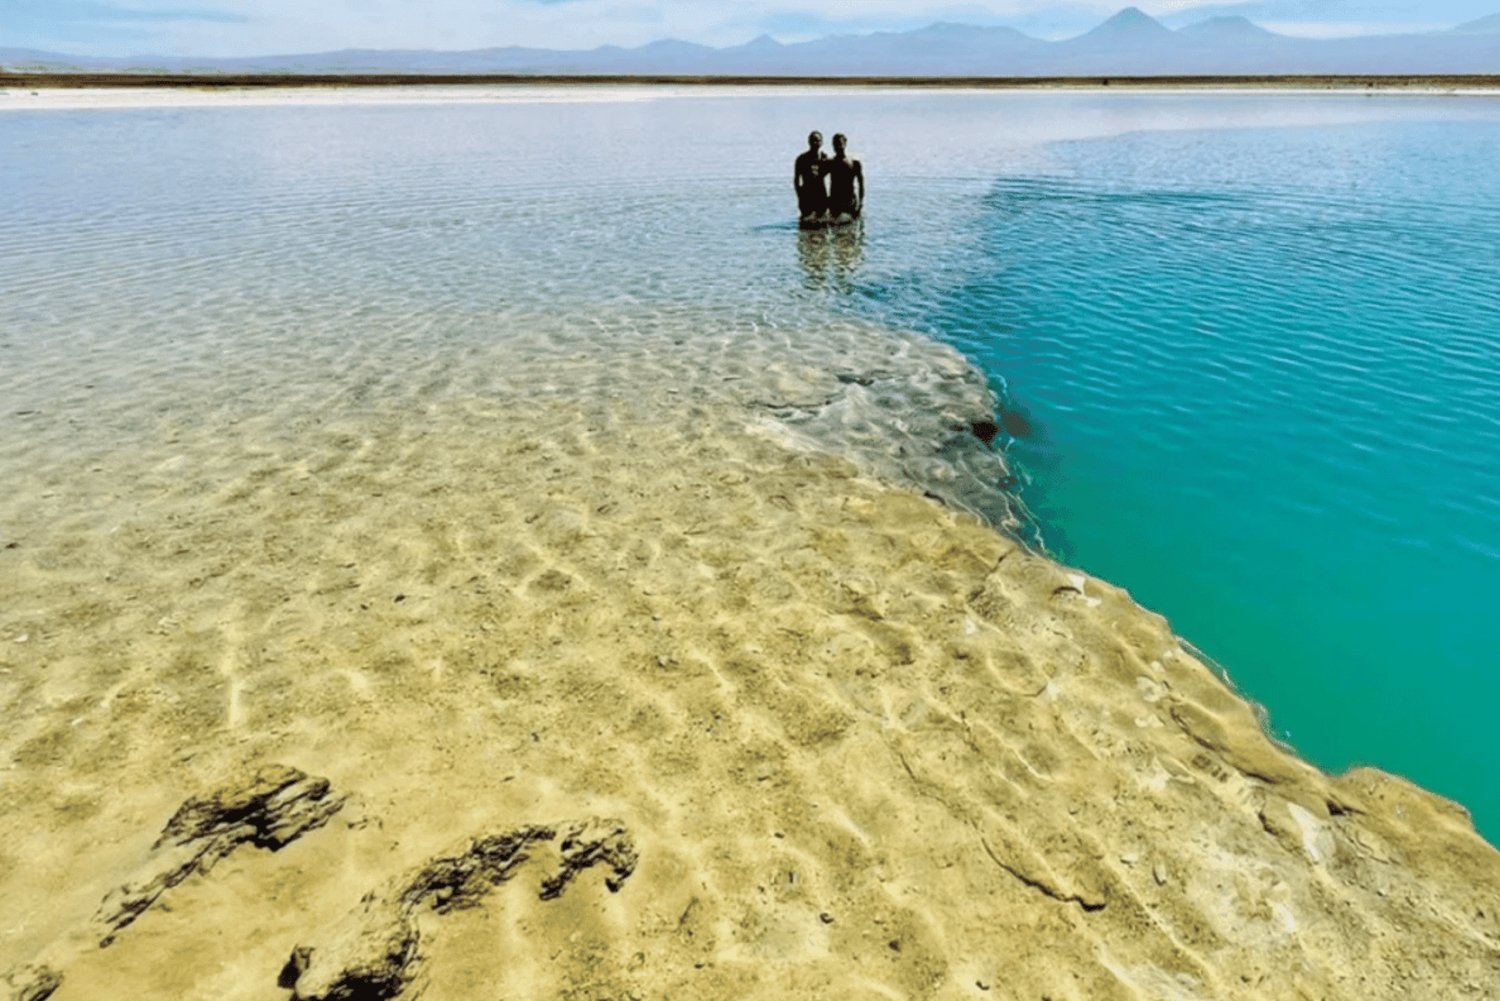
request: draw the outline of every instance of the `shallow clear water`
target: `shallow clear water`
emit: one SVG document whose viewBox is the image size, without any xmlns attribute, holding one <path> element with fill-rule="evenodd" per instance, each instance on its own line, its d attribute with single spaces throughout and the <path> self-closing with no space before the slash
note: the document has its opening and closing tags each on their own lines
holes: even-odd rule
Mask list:
<svg viewBox="0 0 1500 1001">
<path fill-rule="evenodd" d="M 675 362 L 620 371 L 660 379 L 753 342 L 769 368 L 837 368 L 850 329 L 916 330 L 958 346 L 985 370 L 1012 407 L 1013 459 L 1044 544 L 1060 557 L 1125 586 L 1222 665 L 1301 751 L 1326 768 L 1373 762 L 1461 800 L 1492 835 L 1500 816 L 1487 706 L 1500 691 L 1491 663 L 1500 636 L 1485 604 L 1496 589 L 1500 435 L 1500 257 L 1500 103 L 1490 99 L 1283 95 L 688 92 L 662 99 L 622 92 L 541 104 L 524 91 L 429 103 L 0 112 L 0 396 L 0 477 L 17 484 L 0 514 L 33 511 L 72 467 L 111 453 L 150 450 L 193 426 L 223 438 L 358 414 L 382 399 L 415 408 L 493 387 L 493 346 L 530 336 L 551 367 L 535 393 L 575 380 L 568 358 L 603 337 L 624 352 L 681 351 Z M 790 161 L 810 127 L 848 131 L 871 176 L 870 213 L 861 231 L 806 236 L 791 226 Z M 854 413 L 830 440 L 908 448 L 892 428 Z M 148 505 L 151 491 L 122 482 L 120 494 Z"/>
</svg>

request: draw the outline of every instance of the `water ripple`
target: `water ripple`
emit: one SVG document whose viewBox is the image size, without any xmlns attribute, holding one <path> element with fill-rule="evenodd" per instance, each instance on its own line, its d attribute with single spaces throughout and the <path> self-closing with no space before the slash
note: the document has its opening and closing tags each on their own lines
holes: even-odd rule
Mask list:
<svg viewBox="0 0 1500 1001">
<path fill-rule="evenodd" d="M 983 198 L 987 216 L 967 229 L 977 249 L 963 278 L 937 299 L 932 327 L 1006 379 L 1007 390 L 1046 431 L 1046 444 L 1016 443 L 1028 499 L 1054 549 L 1170 612 L 1174 624 L 1270 706 L 1272 721 L 1314 759 L 1333 767 L 1373 759 L 1459 797 L 1491 825 L 1500 821 L 1500 792 L 1476 778 L 1495 757 L 1486 707 L 1500 690 L 1488 666 L 1500 636 L 1488 599 L 1500 586 L 1494 555 L 1500 543 L 1500 223 L 1500 125 L 1437 121 L 1396 127 L 1147 134 L 1055 147 L 1053 169 L 1044 175 L 1003 178 Z M 1428 700 L 1443 711 L 1442 736 L 1376 740 L 1371 733 L 1404 733 L 1413 671 L 1452 696 Z M 1353 718 L 1325 693 L 1358 686 L 1375 718 Z M 1326 697 L 1304 697 L 1311 677 Z"/>
<path fill-rule="evenodd" d="M 1500 824 L 1500 793 L 1483 782 L 1494 770 L 1487 664 L 1500 640 L 1489 604 L 1500 541 L 1500 181 L 1500 112 L 1481 101 L 1185 95 L 847 94 L 627 104 L 133 110 L 0 116 L 0 399 L 0 466 L 19 505 L 44 471 L 162 447 L 184 426 L 269 436 L 385 403 L 419 412 L 458 397 L 683 378 L 685 372 L 827 372 L 897 328 L 941 337 L 982 365 L 1009 412 L 1017 477 L 1056 551 L 1128 587 L 1221 662 L 1308 754 L 1331 766 L 1372 759 L 1459 797 Z M 857 234 L 802 236 L 792 225 L 788 164 L 808 123 L 849 131 L 871 168 L 871 213 Z M 899 463 L 911 441 L 873 415 L 893 402 L 884 389 L 825 419 L 819 431 Z M 944 373 L 909 378 L 898 392 L 912 420 L 942 409 Z M 1433 690 L 1430 721 L 1411 719 L 1411 678 Z M 616 366 L 576 363 L 603 344 Z M 916 366 L 916 354 L 892 352 L 883 366 Z M 1363 693 L 1360 715 L 1341 709 L 1351 691 Z M 982 463 L 959 472 L 986 489 Z M 1258 128 L 1272 110 L 1287 128 Z"/>
</svg>

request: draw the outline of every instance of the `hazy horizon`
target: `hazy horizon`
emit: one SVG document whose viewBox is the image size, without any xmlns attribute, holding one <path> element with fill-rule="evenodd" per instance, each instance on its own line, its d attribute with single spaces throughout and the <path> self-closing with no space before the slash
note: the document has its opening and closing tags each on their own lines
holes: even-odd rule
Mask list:
<svg viewBox="0 0 1500 1001">
<path fill-rule="evenodd" d="M 739 0 L 735 3 L 675 0 L 629 6 L 608 0 L 439 0 L 418 8 L 391 0 L 322 0 L 315 4 L 278 0 L 136 0 L 128 5 L 107 0 L 9 0 L 0 32 L 0 48 L 22 48 L 101 58 L 170 57 L 241 58 L 357 49 L 455 51 L 518 46 L 578 52 L 609 44 L 628 48 L 670 39 L 724 49 L 766 36 L 786 45 L 833 35 L 913 30 L 941 22 L 1012 28 L 1038 39 L 1056 41 L 1086 33 L 1125 6 L 1116 0 L 984 0 L 932 3 L 913 0 Z M 1416 11 L 1387 0 L 1247 0 L 1243 1 L 1153 0 L 1134 5 L 1172 29 L 1221 16 L 1240 16 L 1271 32 L 1301 38 L 1359 37 L 1444 31 L 1500 12 L 1498 0 L 1436 0 Z"/>
</svg>

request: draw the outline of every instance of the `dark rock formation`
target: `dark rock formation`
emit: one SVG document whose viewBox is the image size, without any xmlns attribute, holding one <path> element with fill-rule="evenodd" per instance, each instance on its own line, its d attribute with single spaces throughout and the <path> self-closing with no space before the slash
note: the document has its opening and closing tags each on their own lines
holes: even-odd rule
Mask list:
<svg viewBox="0 0 1500 1001">
<path fill-rule="evenodd" d="M 389 1001 L 404 992 L 417 974 L 420 932 L 415 918 L 425 909 L 441 914 L 478 905 L 489 890 L 509 879 L 516 868 L 528 859 L 527 847 L 558 838 L 556 829 L 529 825 L 505 833 L 475 839 L 459 853 L 436 857 L 384 888 L 368 894 L 316 947 L 297 946 L 280 975 L 278 985 L 292 991 L 292 1001 Z M 625 828 L 617 821 L 593 819 L 567 826 L 560 847 L 562 863 L 558 872 L 542 882 L 541 898 L 556 899 L 578 873 L 603 861 L 613 869 L 605 884 L 617 892 L 636 866 L 637 854 Z"/>
<path fill-rule="evenodd" d="M 16 1001 L 45 1001 L 53 995 L 62 984 L 62 975 L 45 966 L 37 967 L 27 966 L 15 971 L 6 978 L 5 985 L 8 997 Z"/>
<path fill-rule="evenodd" d="M 580 872 L 602 862 L 609 864 L 613 873 L 604 880 L 611 892 L 617 892 L 636 867 L 638 856 L 624 826 L 616 821 L 600 820 L 596 818 L 572 826 L 565 830 L 561 844 L 562 866 L 559 872 L 543 882 L 540 896 L 547 901 L 561 895 L 569 882 Z"/>
<path fill-rule="evenodd" d="M 343 796 L 334 795 L 328 781 L 282 765 L 265 766 L 251 776 L 184 803 L 172 817 L 153 846 L 146 868 L 148 874 L 109 893 L 95 919 L 105 927 L 100 947 L 108 947 L 120 933 L 167 891 L 195 873 L 206 873 L 243 843 L 274 852 L 306 833 L 324 825 L 343 806 Z"/>
</svg>

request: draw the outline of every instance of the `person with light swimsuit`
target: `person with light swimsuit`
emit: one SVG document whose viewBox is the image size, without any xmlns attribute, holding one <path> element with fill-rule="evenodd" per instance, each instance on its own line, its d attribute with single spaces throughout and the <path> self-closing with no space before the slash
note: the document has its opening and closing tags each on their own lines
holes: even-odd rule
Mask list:
<svg viewBox="0 0 1500 1001">
<path fill-rule="evenodd" d="M 833 137 L 834 156 L 825 162 L 824 171 L 829 183 L 828 211 L 833 221 L 851 221 L 860 218 L 865 200 L 865 181 L 861 161 L 847 153 L 847 137 L 841 133 Z"/>
</svg>

